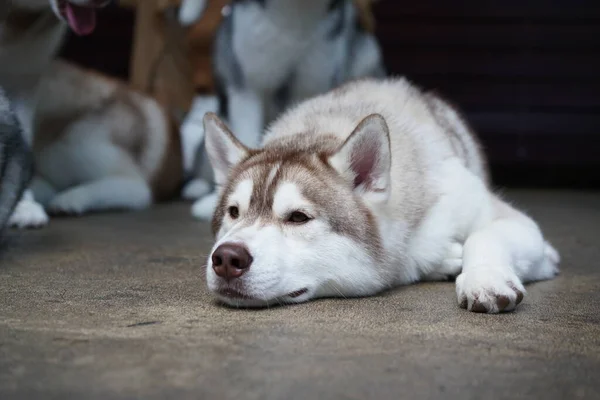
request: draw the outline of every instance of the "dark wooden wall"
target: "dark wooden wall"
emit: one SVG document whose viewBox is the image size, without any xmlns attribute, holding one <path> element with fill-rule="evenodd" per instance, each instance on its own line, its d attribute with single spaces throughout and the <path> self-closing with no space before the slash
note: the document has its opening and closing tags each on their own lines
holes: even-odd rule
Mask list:
<svg viewBox="0 0 600 400">
<path fill-rule="evenodd" d="M 441 0 L 421 0 L 417 1 L 383 0 L 377 7 L 378 34 L 390 72 L 405 75 L 424 88 L 436 88 L 460 105 L 479 134 L 489 156 L 495 180 L 500 183 L 533 185 L 600 186 L 600 0 L 524 0 L 520 1 L 472 0 L 453 1 Z"/>
<path fill-rule="evenodd" d="M 114 77 L 128 80 L 134 28 L 135 14 L 131 9 L 118 7 L 113 3 L 107 7 L 98 11 L 97 28 L 91 36 L 79 37 L 70 33 L 59 55 L 66 59 L 87 67 L 95 69 Z"/>
<path fill-rule="evenodd" d="M 446 0 L 381 0 L 376 8 L 377 30 L 389 72 L 407 76 L 422 87 L 440 91 L 460 106 L 479 134 L 491 162 L 494 181 L 502 185 L 600 187 L 600 0 L 513 0 L 509 1 L 481 0 L 450 1 Z M 62 54 L 70 59 L 122 78 L 127 78 L 134 15 L 129 11 L 112 7 L 102 12 L 98 31 L 89 38 L 70 38 Z"/>
</svg>

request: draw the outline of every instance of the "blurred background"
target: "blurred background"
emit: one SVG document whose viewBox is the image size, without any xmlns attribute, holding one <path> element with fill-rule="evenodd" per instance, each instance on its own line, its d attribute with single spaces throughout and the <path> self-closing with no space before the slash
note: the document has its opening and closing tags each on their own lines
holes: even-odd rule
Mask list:
<svg viewBox="0 0 600 400">
<path fill-rule="evenodd" d="M 506 2 L 471 0 L 452 2 L 441 0 L 421 0 L 417 2 L 382 0 L 374 4 L 375 32 L 381 44 L 388 73 L 406 76 L 422 87 L 437 90 L 461 107 L 479 135 L 488 155 L 495 184 L 508 186 L 600 188 L 600 8 L 597 1 L 561 1 L 527 0 Z M 63 58 L 128 81 L 141 88 L 148 79 L 161 38 L 157 32 L 168 32 L 169 20 L 155 17 L 151 8 L 165 8 L 178 4 L 175 0 L 123 0 L 101 11 L 95 33 L 83 39 L 71 34 L 61 52 Z M 183 33 L 188 41 L 190 51 L 179 59 L 173 54 L 173 70 L 192 68 L 193 90 L 200 94 L 213 93 L 210 53 L 214 34 L 221 17 L 221 10 L 228 0 L 211 0 L 202 20 Z"/>
</svg>

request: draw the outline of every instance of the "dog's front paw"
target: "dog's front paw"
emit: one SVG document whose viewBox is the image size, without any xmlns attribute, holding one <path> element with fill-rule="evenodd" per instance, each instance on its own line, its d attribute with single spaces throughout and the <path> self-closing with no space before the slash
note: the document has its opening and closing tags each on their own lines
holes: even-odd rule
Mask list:
<svg viewBox="0 0 600 400">
<path fill-rule="evenodd" d="M 464 272 L 457 277 L 456 282 L 456 291 L 459 305 L 462 307 L 474 312 L 489 313 L 496 313 L 514 310 L 518 304 L 522 301 L 526 291 L 518 277 L 513 272 L 507 273 L 503 273 L 492 270 L 481 269 Z"/>
<path fill-rule="evenodd" d="M 50 202 L 47 208 L 49 212 L 54 215 L 62 215 L 77 216 L 82 215 L 85 211 L 85 202 L 84 200 L 78 191 L 68 190 L 55 196 Z"/>
<path fill-rule="evenodd" d="M 38 228 L 48 224 L 49 218 L 41 204 L 31 199 L 21 199 L 15 208 L 9 220 L 9 226 L 19 228 Z"/>
<path fill-rule="evenodd" d="M 192 215 L 196 218 L 202 220 L 210 220 L 212 217 L 216 208 L 218 200 L 218 195 L 215 191 L 197 201 L 193 204 L 192 209 Z"/>
</svg>

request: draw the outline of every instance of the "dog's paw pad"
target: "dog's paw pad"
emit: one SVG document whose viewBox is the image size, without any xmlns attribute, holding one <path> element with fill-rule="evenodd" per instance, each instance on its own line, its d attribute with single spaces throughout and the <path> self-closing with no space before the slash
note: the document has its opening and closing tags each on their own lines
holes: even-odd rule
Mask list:
<svg viewBox="0 0 600 400">
<path fill-rule="evenodd" d="M 510 311 L 514 310 L 522 301 L 526 292 L 523 286 L 516 276 L 509 278 L 489 272 L 485 273 L 470 272 L 459 275 L 456 281 L 456 287 L 458 302 L 461 307 L 473 312 L 486 313 L 496 313 Z"/>
<path fill-rule="evenodd" d="M 192 207 L 192 215 L 196 218 L 202 220 L 210 220 L 212 217 L 216 208 L 218 200 L 218 196 L 215 192 L 208 195 L 195 202 Z"/>
<path fill-rule="evenodd" d="M 41 204 L 29 199 L 25 199 L 20 201 L 15 208 L 9 220 L 9 226 L 19 228 L 38 228 L 48 224 L 49 218 Z"/>
<path fill-rule="evenodd" d="M 194 179 L 185 186 L 182 191 L 182 197 L 187 200 L 197 200 L 211 192 L 211 187 L 205 180 L 199 179 Z"/>
</svg>

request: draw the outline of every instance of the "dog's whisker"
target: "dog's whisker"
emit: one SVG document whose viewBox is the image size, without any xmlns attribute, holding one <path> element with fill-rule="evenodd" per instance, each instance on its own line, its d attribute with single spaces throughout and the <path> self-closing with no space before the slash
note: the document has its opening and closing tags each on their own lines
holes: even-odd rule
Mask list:
<svg viewBox="0 0 600 400">
<path fill-rule="evenodd" d="M 339 289 L 336 285 L 332 283 L 328 283 L 327 286 L 331 289 L 337 292 L 342 298 L 347 299 L 347 298 Z"/>
<path fill-rule="evenodd" d="M 266 303 L 267 308 L 270 309 L 270 303 L 266 295 L 265 296 L 265 292 L 261 290 L 261 296 L 260 296 L 262 300 L 264 300 Z"/>
</svg>

